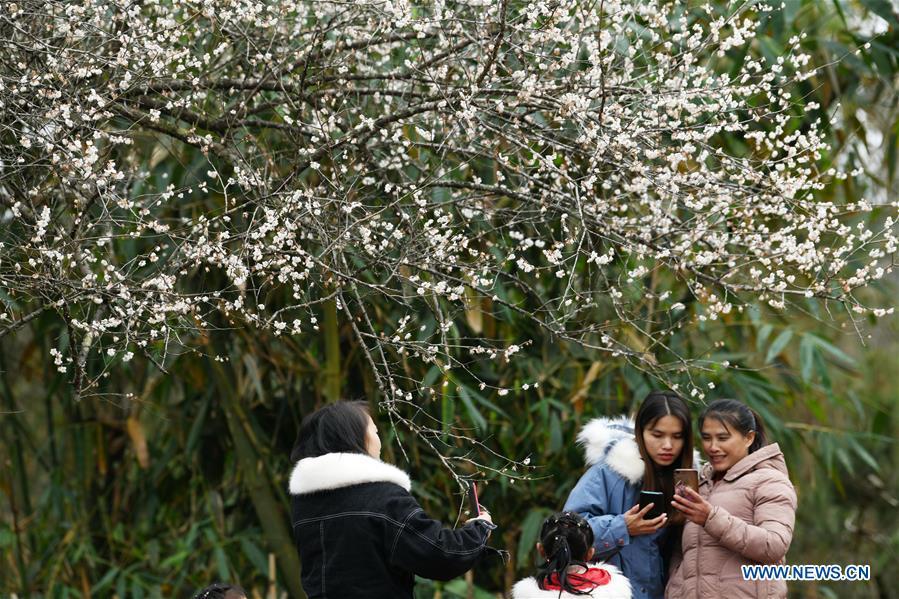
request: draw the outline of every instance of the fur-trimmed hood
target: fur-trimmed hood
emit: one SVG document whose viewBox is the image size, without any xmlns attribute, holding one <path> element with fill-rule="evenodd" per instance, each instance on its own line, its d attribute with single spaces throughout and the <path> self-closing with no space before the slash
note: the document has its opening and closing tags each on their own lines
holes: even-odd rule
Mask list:
<svg viewBox="0 0 899 599">
<path fill-rule="evenodd" d="M 584 598 L 601 599 L 630 599 L 632 595 L 631 584 L 618 568 L 610 564 L 592 564 L 590 568 L 601 568 L 608 571 L 611 575 L 611 580 L 609 584 L 596 587 L 587 595 L 575 595 L 565 592 L 561 593 L 557 590 L 544 590 L 539 587 L 536 578 L 531 577 L 521 580 L 514 585 L 512 591 L 512 599 L 580 599 Z"/>
<path fill-rule="evenodd" d="M 635 423 L 625 415 L 613 418 L 601 417 L 593 419 L 586 424 L 577 437 L 577 442 L 584 448 L 586 464 L 590 466 L 603 461 L 612 470 L 623 477 L 631 484 L 636 484 L 642 481 L 644 474 L 644 462 L 640 454 L 634 435 Z M 701 469 L 705 464 L 695 447 L 693 453 L 694 468 Z"/>
<path fill-rule="evenodd" d="M 396 484 L 407 491 L 411 490 L 411 481 L 409 475 L 400 469 L 367 455 L 354 453 L 331 453 L 316 457 L 303 459 L 297 462 L 290 477 L 289 490 L 291 495 L 301 495 L 366 483 L 385 482 Z"/>
<path fill-rule="evenodd" d="M 633 485 L 643 480 L 645 466 L 634 437 L 634 422 L 625 415 L 613 418 L 602 417 L 593 419 L 585 425 L 577 437 L 577 442 L 584 448 L 586 464 L 589 466 L 602 462 Z"/>
</svg>

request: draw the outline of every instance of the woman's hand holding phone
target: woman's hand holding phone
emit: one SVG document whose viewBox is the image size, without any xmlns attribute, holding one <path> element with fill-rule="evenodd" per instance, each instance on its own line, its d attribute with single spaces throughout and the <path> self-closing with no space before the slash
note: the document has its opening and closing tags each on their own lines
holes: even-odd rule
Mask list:
<svg viewBox="0 0 899 599">
<path fill-rule="evenodd" d="M 653 507 L 652 502 L 641 509 L 638 503 L 623 514 L 629 535 L 634 536 L 649 534 L 655 532 L 665 525 L 668 516 L 664 513 L 656 518 L 647 520 L 643 518 Z"/>
<path fill-rule="evenodd" d="M 479 501 L 477 483 L 472 482 L 468 490 L 468 498 L 470 510 L 474 515 L 467 521 L 469 522 L 476 520 L 482 520 L 487 522 L 493 524 L 492 518 L 488 510 L 481 505 Z M 491 530 L 488 534 L 488 539 L 490 535 Z"/>
<path fill-rule="evenodd" d="M 689 487 L 682 488 L 683 494 L 676 494 L 673 499 L 672 505 L 684 514 L 687 519 L 696 524 L 704 526 L 710 514 L 712 507 L 701 495 Z"/>
<path fill-rule="evenodd" d="M 698 480 L 699 482 L 698 470 L 694 469 L 676 469 L 674 474 L 675 488 L 675 495 L 686 496 L 685 488 L 689 488 L 698 493 Z"/>
<path fill-rule="evenodd" d="M 476 520 L 481 520 L 489 523 L 493 525 L 492 517 L 488 511 L 482 506 L 480 506 L 480 513 L 475 517 L 470 518 L 466 523 L 466 524 Z M 492 533 L 493 526 L 491 526 L 487 533 L 487 538 L 489 539 Z"/>
<path fill-rule="evenodd" d="M 481 505 L 481 510 L 479 515 L 471 518 L 467 521 L 478 520 L 483 520 L 493 524 L 492 518 L 489 512 Z"/>
</svg>

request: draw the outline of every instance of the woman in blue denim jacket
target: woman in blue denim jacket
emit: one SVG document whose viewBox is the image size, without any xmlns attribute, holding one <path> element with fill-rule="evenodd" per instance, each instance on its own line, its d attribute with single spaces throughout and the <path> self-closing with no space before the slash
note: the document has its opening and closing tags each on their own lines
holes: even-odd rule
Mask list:
<svg viewBox="0 0 899 599">
<path fill-rule="evenodd" d="M 605 560 L 621 569 L 631 583 L 635 599 L 663 599 L 669 559 L 682 531 L 683 517 L 670 508 L 674 490 L 674 469 L 679 468 L 693 468 L 692 430 L 689 408 L 683 399 L 671 392 L 654 391 L 643 401 L 634 422 L 626 417 L 594 419 L 587 424 L 578 436 L 578 443 L 584 447 L 588 468 L 568 497 L 564 510 L 576 512 L 586 518 L 593 530 L 597 559 Z M 663 492 L 663 515 L 648 520 L 643 517 L 651 507 L 639 509 L 639 494 L 642 489 Z"/>
</svg>

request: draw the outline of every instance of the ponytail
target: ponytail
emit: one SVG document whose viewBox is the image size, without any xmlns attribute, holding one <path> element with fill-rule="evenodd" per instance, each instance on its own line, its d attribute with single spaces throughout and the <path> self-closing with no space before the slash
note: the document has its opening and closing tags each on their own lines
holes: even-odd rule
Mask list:
<svg viewBox="0 0 899 599">
<path fill-rule="evenodd" d="M 555 536 L 555 547 L 553 553 L 547 556 L 546 566 L 550 572 L 558 575 L 560 584 L 564 590 L 567 585 L 567 571 L 572 562 L 571 550 L 566 537 L 562 536 Z"/>
<path fill-rule="evenodd" d="M 753 418 L 754 425 L 753 429 L 755 433 L 754 441 L 750 446 L 748 450 L 750 454 L 762 448 L 768 444 L 766 431 L 763 421 L 757 412 L 747 407 Z"/>
<path fill-rule="evenodd" d="M 574 512 L 565 512 L 548 517 L 541 529 L 540 538 L 546 557 L 545 563 L 538 570 L 537 580 L 540 588 L 545 589 L 549 582 L 557 583 L 560 588 L 560 596 L 563 591 L 575 595 L 590 595 L 589 591 L 578 590 L 569 579 L 569 568 L 573 565 L 586 566 L 585 559 L 593 543 L 594 537 L 592 529 L 586 520 Z"/>
</svg>

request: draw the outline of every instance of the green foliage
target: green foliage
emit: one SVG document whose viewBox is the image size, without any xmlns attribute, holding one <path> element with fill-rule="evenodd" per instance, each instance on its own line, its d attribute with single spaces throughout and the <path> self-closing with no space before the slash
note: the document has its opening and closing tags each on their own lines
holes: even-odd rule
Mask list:
<svg viewBox="0 0 899 599">
<path fill-rule="evenodd" d="M 20 336 L 0 340 L 0 495 L 0 594 L 27 597 L 109 596 L 153 598 L 183 596 L 215 579 L 237 581 L 264 596 L 273 574 L 281 591 L 298 581 L 297 571 L 270 572 L 270 555 L 283 550 L 284 534 L 289 535 L 286 489 L 290 449 L 301 418 L 336 395 L 336 380 L 344 397 L 379 398 L 372 375 L 345 319 L 326 324 L 327 337 L 298 339 L 238 330 L 185 345 L 163 374 L 137 357 L 128 371 L 96 364 L 97 391 L 76 401 L 66 378 L 54 370 L 48 348 L 65 346 L 69 332 L 50 312 L 31 322 Z M 899 404 L 899 328 L 894 318 L 875 326 L 861 322 L 863 349 L 845 314 L 832 315 L 810 303 L 797 302 L 789 320 L 756 305 L 670 338 L 670 351 L 706 359 L 704 370 L 672 373 L 675 380 L 707 389 L 706 398 L 735 397 L 757 408 L 785 452 L 801 501 L 790 563 L 870 563 L 876 580 L 868 585 L 803 583 L 792 587 L 798 596 L 898 596 L 891 569 L 899 552 L 897 415 Z M 471 298 L 477 306 L 447 334 L 458 338 L 485 332 L 497 339 L 533 338 L 511 361 L 478 362 L 444 377 L 438 368 L 405 361 L 406 376 L 442 390 L 421 404 L 419 418 L 432 417 L 441 423 L 440 451 L 452 456 L 469 455 L 485 468 L 457 461 L 464 475 L 488 480 L 480 495 L 500 526 L 492 543 L 511 552 L 511 562 L 489 561 L 476 572 L 474 598 L 491 597 L 534 569 L 533 547 L 543 517 L 560 507 L 584 468 L 574 437 L 591 416 L 630 412 L 657 381 L 625 362 L 602 361 L 582 347 L 547 337 L 506 306 L 493 306 L 488 298 Z M 791 36 L 804 31 L 803 47 L 824 70 L 820 77 L 797 85 L 797 97 L 834 117 L 831 134 L 848 162 L 864 165 L 875 184 L 850 179 L 821 192 L 849 199 L 895 187 L 899 128 L 895 100 L 899 22 L 888 1 L 863 0 L 859 3 L 794 0 L 764 27 L 757 51 L 777 57 Z M 463 495 L 436 455 L 406 429 L 389 430 L 383 422 L 385 459 L 411 471 L 417 492 L 429 514 L 455 523 Z M 199 177 L 204 161 L 198 153 L 177 147 L 165 150 L 133 193 Z M 848 19 L 867 10 L 885 19 L 892 28 L 871 40 L 847 27 Z M 417 597 L 468 597 L 468 583 L 460 580 L 443 585 L 420 581 Z M 451 436 L 454 430 L 467 430 L 500 456 L 533 460 L 528 470 Z M 874 300 L 895 303 L 896 281 L 870 291 Z M 684 299 L 686 310 L 670 318 L 698 319 L 702 302 Z M 202 211 L 219 198 L 192 198 L 177 209 Z M 382 329 L 389 330 L 399 318 L 386 305 L 379 308 Z M 476 378 L 517 392 L 505 397 L 477 386 Z M 499 287 L 497 296 L 526 307 L 527 299 Z M 875 132 L 882 132 L 882 154 L 867 146 Z M 207 352 L 231 357 L 225 364 L 210 361 Z M 723 143 L 737 148 L 744 140 L 724 138 Z M 485 180 L 493 169 L 480 165 Z"/>
<path fill-rule="evenodd" d="M 4 346 L 6 406 L 25 410 L 2 419 L 5 457 L 23 456 L 23 465 L 4 469 L 0 479 L 8 504 L 0 536 L 4 559 L 2 588 L 35 596 L 64 596 L 89 590 L 96 596 L 182 596 L 212 580 L 237 580 L 262 592 L 266 589 L 272 540 L 263 531 L 228 422 L 226 391 L 216 384 L 206 357 L 191 353 L 178 357 L 168 377 L 140 368 L 105 378 L 103 389 L 133 392 L 135 399 L 99 396 L 73 401 L 64 382 L 47 367 L 38 346 L 58 333 L 52 321 L 35 324 L 36 338 Z M 750 403 L 764 415 L 773 436 L 783 446 L 802 501 L 790 563 L 871 563 L 875 573 L 886 571 L 885 555 L 895 548 L 895 467 L 896 335 L 895 323 L 885 323 L 861 353 L 850 335 L 835 335 L 810 321 L 777 322 L 759 310 L 756 315 L 735 317 L 689 342 L 698 347 L 725 343 L 708 356 L 715 361 L 730 359 L 741 369 L 710 368 L 703 381 L 716 383 L 710 397 L 733 396 Z M 476 574 L 477 586 L 498 591 L 534 568 L 533 546 L 542 517 L 559 508 L 584 468 L 573 438 L 589 417 L 630 411 L 654 382 L 626 364 L 597 364 L 581 349 L 547 341 L 491 373 L 507 386 L 538 380 L 539 387 L 502 399 L 448 380 L 447 393 L 422 406 L 426 412 L 473 430 L 497 452 L 519 458 L 530 456 L 537 468 L 523 473 L 492 456 L 479 456 L 490 467 L 527 480 L 488 475 L 481 497 L 500 525 L 494 544 L 512 552 L 510 565 L 490 560 Z M 254 464 L 285 509 L 284 486 L 290 467 L 287 458 L 300 417 L 325 402 L 323 381 L 311 376 L 325 348 L 298 350 L 292 339 L 233 333 L 227 338 L 233 359 L 223 367 L 233 376 L 233 390 L 246 417 L 242 425 L 257 457 Z M 410 470 L 427 511 L 453 523 L 463 496 L 436 457 L 404 429 L 384 436 L 385 458 Z M 370 396 L 351 344 L 343 343 L 341 372 L 347 396 Z M 444 597 L 455 597 L 464 580 L 441 588 Z M 138 430 L 147 439 L 147 459 L 141 464 Z M 517 322 L 497 320 L 498 334 Z M 339 330 L 344 341 L 352 338 L 345 325 Z M 853 543 L 834 543 L 828 540 L 849 537 Z M 839 596 L 846 596 L 847 588 L 833 587 Z M 399 441 L 410 458 L 404 463 Z M 418 593 L 436 589 L 424 583 Z"/>
</svg>

